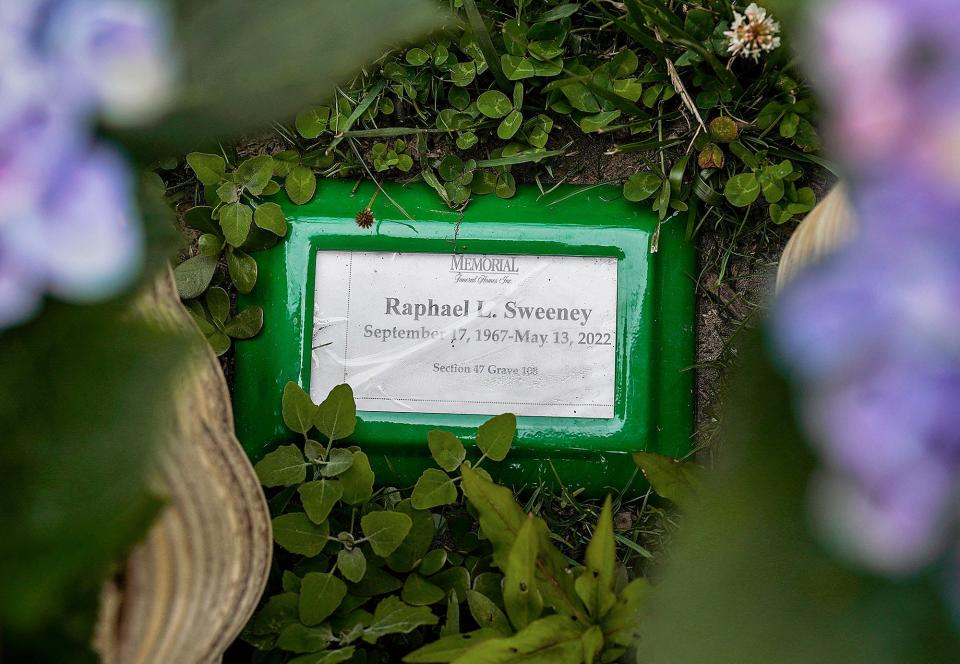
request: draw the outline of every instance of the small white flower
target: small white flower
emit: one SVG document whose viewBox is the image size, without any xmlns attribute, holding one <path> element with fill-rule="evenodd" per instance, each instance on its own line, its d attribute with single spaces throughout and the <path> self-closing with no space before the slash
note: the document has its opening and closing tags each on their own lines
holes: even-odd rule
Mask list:
<svg viewBox="0 0 960 664">
<path fill-rule="evenodd" d="M 734 21 L 730 30 L 724 32 L 724 36 L 729 40 L 728 52 L 735 57 L 740 56 L 758 61 L 763 52 L 770 52 L 780 46 L 781 40 L 778 35 L 781 26 L 769 16 L 765 8 L 760 7 L 755 3 L 751 3 L 742 14 L 734 11 Z"/>
</svg>

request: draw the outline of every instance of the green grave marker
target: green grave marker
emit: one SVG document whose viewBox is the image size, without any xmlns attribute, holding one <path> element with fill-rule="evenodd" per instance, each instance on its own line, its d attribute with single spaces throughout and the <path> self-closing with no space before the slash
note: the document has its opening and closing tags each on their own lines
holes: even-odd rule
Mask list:
<svg viewBox="0 0 960 664">
<path fill-rule="evenodd" d="M 287 240 L 258 255 L 260 276 L 256 289 L 240 303 L 261 305 L 266 315 L 262 334 L 236 346 L 235 414 L 238 438 L 255 459 L 289 437 L 279 409 L 284 383 L 295 380 L 319 403 L 336 384 L 350 383 L 357 402 L 358 424 L 349 441 L 366 450 L 381 482 L 410 486 L 430 464 L 427 432 L 442 427 L 471 444 L 478 425 L 500 412 L 517 414 L 517 439 L 506 461 L 488 466 L 500 481 L 517 485 L 559 481 L 592 494 L 644 484 L 628 453 L 644 449 L 678 457 L 688 451 L 693 427 L 694 295 L 695 248 L 684 239 L 686 217 L 666 220 L 655 241 L 657 219 L 648 210 L 624 200 L 616 187 L 561 188 L 542 198 L 535 188 L 521 188 L 513 199 L 478 197 L 462 215 L 444 208 L 433 191 L 423 186 L 386 185 L 386 194 L 415 221 L 411 222 L 383 193 L 376 199 L 373 228 L 360 228 L 354 220 L 374 192 L 374 184 L 326 180 L 307 206 L 284 205 L 290 227 Z"/>
</svg>

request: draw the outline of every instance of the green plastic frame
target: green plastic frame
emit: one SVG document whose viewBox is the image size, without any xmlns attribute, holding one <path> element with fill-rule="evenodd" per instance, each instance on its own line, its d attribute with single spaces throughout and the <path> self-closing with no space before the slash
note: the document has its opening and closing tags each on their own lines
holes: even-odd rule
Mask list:
<svg viewBox="0 0 960 664">
<path fill-rule="evenodd" d="M 484 464 L 500 481 L 517 487 L 545 482 L 598 495 L 608 490 L 634 492 L 646 487 L 628 453 L 643 449 L 677 457 L 688 452 L 693 429 L 694 293 L 695 249 L 685 237 L 685 219 L 673 217 L 660 224 L 658 252 L 650 251 L 658 220 L 647 208 L 624 200 L 617 187 L 560 188 L 543 197 L 534 187 L 521 187 L 514 198 L 477 197 L 463 214 L 446 209 L 432 190 L 423 185 L 387 185 L 372 207 L 377 226 L 365 231 L 353 219 L 373 195 L 375 184 L 323 180 L 313 201 L 301 207 L 282 201 L 289 223 L 288 239 L 257 255 L 260 277 L 253 293 L 241 298 L 240 306 L 261 305 L 265 314 L 264 330 L 255 339 L 237 342 L 234 399 L 237 436 L 254 460 L 291 436 L 283 424 L 280 405 L 283 386 L 291 379 L 309 391 L 315 259 L 317 249 L 405 252 L 611 256 L 618 258 L 618 306 L 614 418 L 610 419 L 519 417 L 516 444 L 505 462 Z M 471 446 L 477 426 L 490 416 L 360 411 L 356 431 L 348 442 L 366 449 L 381 483 L 409 487 L 431 462 L 425 442 L 429 429 L 447 428 Z"/>
</svg>

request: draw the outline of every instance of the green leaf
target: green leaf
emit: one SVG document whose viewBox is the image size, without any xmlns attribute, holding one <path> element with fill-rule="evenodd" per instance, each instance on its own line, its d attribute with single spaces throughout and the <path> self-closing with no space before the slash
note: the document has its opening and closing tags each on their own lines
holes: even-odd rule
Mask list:
<svg viewBox="0 0 960 664">
<path fill-rule="evenodd" d="M 254 616 L 246 628 L 251 632 L 258 635 L 279 633 L 286 625 L 298 622 L 298 594 L 294 592 L 284 592 L 284 593 L 271 596 Z"/>
<path fill-rule="evenodd" d="M 297 165 L 291 169 L 285 180 L 284 187 L 290 200 L 296 204 L 304 204 L 310 201 L 313 197 L 316 190 L 317 184 L 316 176 L 310 168 L 302 165 Z"/>
<path fill-rule="evenodd" d="M 310 626 L 319 625 L 331 615 L 340 605 L 347 592 L 346 584 L 331 573 L 309 572 L 302 578 L 299 605 L 299 612 L 300 618 L 304 625 Z"/>
<path fill-rule="evenodd" d="M 295 125 L 298 132 L 304 138 L 311 140 L 317 138 L 326 129 L 330 114 L 330 106 L 314 106 L 304 110 L 297 114 L 295 121 Z"/>
<path fill-rule="evenodd" d="M 444 637 L 452 635 L 458 635 L 460 632 L 460 602 L 456 591 L 448 591 L 447 605 L 446 610 L 446 619 L 443 626 L 440 630 L 440 636 Z"/>
<path fill-rule="evenodd" d="M 503 597 L 506 611 L 515 629 L 521 630 L 540 616 L 543 608 L 543 602 L 536 580 L 536 563 L 539 546 L 534 522 L 531 515 L 523 525 L 511 549 L 507 562 L 503 584 Z"/>
<path fill-rule="evenodd" d="M 428 60 L 430 56 L 426 51 L 421 48 L 412 48 L 406 52 L 405 57 L 406 62 L 414 66 L 419 66 L 425 64 Z"/>
<path fill-rule="evenodd" d="M 184 220 L 187 225 L 199 231 L 207 233 L 220 234 L 221 230 L 218 223 L 212 216 L 213 208 L 209 206 L 196 206 L 191 208 L 185 213 Z"/>
<path fill-rule="evenodd" d="M 230 277 L 239 292 L 245 294 L 251 292 L 255 285 L 258 277 L 258 266 L 254 258 L 242 251 L 233 247 L 228 247 L 226 261 Z"/>
<path fill-rule="evenodd" d="M 447 558 L 447 550 L 440 548 L 432 550 L 424 556 L 418 567 L 418 573 L 424 576 L 430 576 L 440 571 L 446 562 Z"/>
<path fill-rule="evenodd" d="M 548 22 L 562 19 L 570 16 L 576 12 L 580 6 L 578 3 L 566 3 L 564 4 L 558 5 L 544 12 L 538 19 L 538 21 Z"/>
<path fill-rule="evenodd" d="M 411 518 L 402 512 L 380 511 L 375 511 L 365 514 L 361 519 L 361 528 L 375 554 L 384 557 L 388 556 L 396 550 L 410 531 L 412 524 Z"/>
<path fill-rule="evenodd" d="M 298 622 L 286 626 L 281 632 L 277 641 L 277 646 L 282 650 L 295 653 L 309 653 L 325 650 L 335 639 L 329 626 L 325 625 L 318 627 L 308 627 Z"/>
<path fill-rule="evenodd" d="M 467 590 L 466 595 L 469 611 L 479 627 L 491 629 L 503 635 L 511 634 L 512 630 L 506 616 L 495 603 L 486 596 L 474 590 Z"/>
<path fill-rule="evenodd" d="M 493 547 L 494 563 L 504 571 L 507 567 L 511 548 L 527 518 L 509 489 L 496 485 L 465 464 L 461 469 L 462 480 L 461 489 L 477 512 L 481 530 Z M 569 615 L 582 615 L 582 610 L 574 589 L 572 576 L 567 571 L 568 564 L 565 558 L 550 542 L 548 530 L 542 520 L 535 518 L 539 544 L 538 573 L 546 582 L 540 585 L 544 601 L 559 612 Z"/>
<path fill-rule="evenodd" d="M 321 469 L 321 474 L 325 477 L 334 477 L 341 474 L 350 468 L 353 463 L 353 454 L 349 449 L 335 448 L 330 451 L 330 453 Z"/>
<path fill-rule="evenodd" d="M 584 133 L 589 133 L 596 132 L 602 129 L 621 116 L 621 110 L 614 110 L 612 111 L 605 111 L 595 114 L 582 117 L 579 122 L 579 126 Z"/>
<path fill-rule="evenodd" d="M 233 203 L 239 201 L 239 190 L 236 184 L 232 182 L 225 182 L 216 189 L 217 198 L 218 197 L 222 203 Z"/>
<path fill-rule="evenodd" d="M 782 138 L 791 138 L 796 135 L 800 124 L 801 117 L 797 113 L 789 112 L 783 116 L 779 126 L 779 132 Z"/>
<path fill-rule="evenodd" d="M 218 155 L 195 152 L 187 154 L 186 160 L 188 164 L 194 172 L 201 183 L 207 186 L 214 186 L 218 184 L 225 174 L 226 165 L 224 159 Z"/>
<path fill-rule="evenodd" d="M 635 202 L 643 201 L 652 196 L 661 187 L 663 180 L 658 174 L 641 171 L 636 173 L 625 182 L 624 189 L 624 197 L 628 200 Z"/>
<path fill-rule="evenodd" d="M 766 104 L 757 115 L 755 122 L 757 126 L 760 130 L 766 130 L 775 123 L 780 116 L 784 109 L 784 105 L 780 102 L 772 101 Z"/>
<path fill-rule="evenodd" d="M 326 545 L 329 532 L 329 528 L 326 522 L 320 525 L 313 523 L 304 512 L 293 512 L 278 516 L 272 520 L 273 535 L 275 542 L 284 549 L 293 553 L 310 557 L 318 555 Z"/>
<path fill-rule="evenodd" d="M 271 202 L 259 204 L 254 213 L 254 222 L 258 227 L 268 231 L 280 237 L 286 236 L 287 228 L 287 223 L 281 207 L 278 204 Z"/>
<path fill-rule="evenodd" d="M 346 384 L 341 384 L 332 388 L 325 400 L 316 409 L 313 423 L 315 427 L 331 441 L 339 440 L 348 437 L 353 433 L 356 423 L 356 408 L 352 388 Z"/>
<path fill-rule="evenodd" d="M 373 643 L 382 636 L 389 634 L 409 633 L 418 627 L 437 624 L 438 619 L 428 607 L 413 607 L 406 604 L 395 596 L 390 596 L 379 602 L 374 612 L 373 622 L 363 631 L 363 640 L 369 643 Z"/>
<path fill-rule="evenodd" d="M 224 326 L 224 332 L 231 337 L 235 339 L 248 339 L 257 335 L 260 331 L 263 325 L 264 313 L 261 307 L 254 305 L 241 311 Z"/>
<path fill-rule="evenodd" d="M 494 417 L 479 426 L 477 433 L 477 445 L 484 455 L 495 461 L 502 461 L 507 455 L 512 445 L 516 430 L 516 416 L 511 413 L 506 413 Z"/>
<path fill-rule="evenodd" d="M 560 88 L 560 90 L 574 108 L 586 113 L 598 113 L 601 109 L 595 97 L 585 85 L 581 83 L 571 83 Z"/>
<path fill-rule="evenodd" d="M 304 483 L 297 489 L 305 512 L 312 521 L 319 524 L 326 521 L 332 508 L 342 496 L 342 489 L 338 480 L 332 480 L 322 479 Z"/>
<path fill-rule="evenodd" d="M 428 664 L 452 662 L 469 650 L 488 640 L 502 636 L 493 629 L 481 629 L 463 634 L 455 634 L 447 635 L 412 652 L 404 657 L 403 661 L 412 664 Z"/>
<path fill-rule="evenodd" d="M 477 107 L 480 112 L 486 116 L 494 119 L 503 117 L 510 113 L 513 109 L 510 99 L 503 93 L 497 90 L 488 90 L 480 95 L 477 100 Z"/>
<path fill-rule="evenodd" d="M 702 468 L 692 463 L 683 463 L 662 455 L 646 452 L 637 452 L 631 455 L 657 494 L 675 503 L 684 510 L 693 503 L 700 491 L 702 480 Z"/>
<path fill-rule="evenodd" d="M 515 81 L 533 77 L 537 75 L 534 63 L 529 58 L 505 54 L 500 56 L 501 67 L 509 80 Z"/>
<path fill-rule="evenodd" d="M 303 482 L 306 477 L 306 463 L 299 449 L 294 445 L 284 445 L 265 455 L 254 467 L 259 481 L 263 485 L 267 487 L 292 486 Z"/>
<path fill-rule="evenodd" d="M 523 117 L 520 111 L 514 110 L 509 113 L 503 120 L 498 127 L 497 132 L 498 137 L 504 140 L 508 140 L 514 136 L 519 129 L 523 121 Z"/>
<path fill-rule="evenodd" d="M 191 299 L 199 296 L 207 289 L 215 273 L 218 261 L 216 257 L 210 256 L 196 256 L 186 260 L 175 268 L 174 274 L 178 295 L 183 299 Z"/>
<path fill-rule="evenodd" d="M 338 477 L 343 490 L 342 500 L 349 505 L 356 505 L 368 501 L 372 495 L 375 477 L 366 454 L 357 450 L 353 455 L 352 465 Z"/>
<path fill-rule="evenodd" d="M 442 505 L 448 505 L 456 502 L 458 495 L 457 489 L 450 477 L 440 469 L 428 468 L 417 481 L 411 496 L 412 506 L 417 509 L 429 509 Z"/>
<path fill-rule="evenodd" d="M 643 578 L 637 578 L 632 581 L 621 591 L 615 604 L 609 612 L 603 619 L 601 625 L 603 632 L 611 643 L 624 647 L 628 647 L 636 641 L 642 621 L 643 614 L 650 592 L 650 586 L 647 580 Z"/>
<path fill-rule="evenodd" d="M 616 562 L 616 550 L 614 538 L 610 497 L 607 496 L 597 524 L 585 554 L 585 568 L 575 583 L 577 592 L 595 621 L 599 621 L 610 609 L 616 601 L 614 590 L 614 578 Z"/>
<path fill-rule="evenodd" d="M 287 664 L 337 664 L 348 661 L 353 657 L 355 650 L 354 645 L 336 650 L 314 653 L 299 656 L 288 661 Z"/>
<path fill-rule="evenodd" d="M 260 155 L 246 160 L 239 165 L 235 173 L 239 185 L 255 196 L 259 196 L 272 178 L 274 169 L 274 159 L 268 155 Z"/>
<path fill-rule="evenodd" d="M 313 425 L 314 418 L 317 408 L 311 400 L 309 395 L 298 385 L 292 381 L 288 381 L 284 388 L 282 399 L 282 414 L 284 422 L 288 428 L 297 433 L 306 434 Z"/>
<path fill-rule="evenodd" d="M 415 568 L 417 564 L 426 553 L 433 542 L 436 530 L 435 524 L 430 512 L 414 509 L 409 498 L 396 504 L 395 511 L 402 512 L 411 518 L 411 527 L 410 531 L 399 547 L 387 558 L 386 562 L 390 569 L 399 572 L 408 572 Z"/>
<path fill-rule="evenodd" d="M 401 599 L 408 604 L 415 606 L 424 606 L 436 603 L 441 601 L 445 598 L 446 594 L 444 590 L 431 583 L 418 574 L 413 573 L 408 575 L 403 587 L 401 594 Z"/>
<path fill-rule="evenodd" d="M 366 573 L 360 583 L 352 585 L 350 589 L 351 593 L 360 597 L 370 597 L 395 592 L 401 588 L 402 584 L 398 579 L 381 568 L 370 565 L 368 565 Z"/>
<path fill-rule="evenodd" d="M 598 658 L 604 647 L 604 634 L 598 625 L 593 625 L 581 634 L 581 639 L 584 664 L 593 664 Z"/>
<path fill-rule="evenodd" d="M 210 256 L 218 259 L 224 248 L 224 241 L 219 235 L 211 233 L 205 233 L 198 238 L 198 248 L 202 256 Z"/>
<path fill-rule="evenodd" d="M 520 632 L 510 637 L 490 639 L 474 647 L 456 660 L 457 664 L 511 664 L 515 663 L 532 664 L 581 664 L 583 660 L 581 637 L 583 627 L 568 617 L 560 615 L 553 615 L 535 621 Z"/>
<path fill-rule="evenodd" d="M 350 550 L 342 549 L 338 552 L 337 561 L 337 566 L 344 578 L 352 582 L 359 582 L 365 574 L 367 566 L 367 561 L 361 549 L 354 548 Z"/>
<path fill-rule="evenodd" d="M 219 222 L 225 238 L 227 242 L 235 247 L 241 246 L 247 238 L 253 218 L 253 212 L 248 205 L 241 203 L 231 203 L 223 206 L 220 210 Z"/>
<path fill-rule="evenodd" d="M 737 207 L 745 207 L 756 201 L 760 194 L 761 188 L 756 175 L 752 173 L 741 173 L 730 178 L 727 182 L 724 189 L 724 195 L 731 204 Z"/>
<path fill-rule="evenodd" d="M 447 431 L 436 429 L 428 432 L 428 447 L 433 458 L 440 467 L 449 472 L 455 471 L 465 459 L 466 451 L 459 438 Z"/>
<path fill-rule="evenodd" d="M 444 570 L 432 576 L 430 581 L 447 592 L 455 593 L 457 596 L 465 599 L 467 593 L 470 588 L 470 575 L 466 568 L 460 566 Z"/>
</svg>

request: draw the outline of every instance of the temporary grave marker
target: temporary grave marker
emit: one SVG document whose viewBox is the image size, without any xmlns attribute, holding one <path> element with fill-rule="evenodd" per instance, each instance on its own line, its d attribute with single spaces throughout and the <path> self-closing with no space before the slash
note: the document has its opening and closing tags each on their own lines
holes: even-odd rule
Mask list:
<svg viewBox="0 0 960 664">
<path fill-rule="evenodd" d="M 591 493 L 643 486 L 628 452 L 644 450 L 679 456 L 688 450 L 693 421 L 692 401 L 694 249 L 684 238 L 686 218 L 669 218 L 660 227 L 657 253 L 650 251 L 658 220 L 646 209 L 622 199 L 615 187 L 562 188 L 548 198 L 522 186 L 514 199 L 477 198 L 462 215 L 442 208 L 433 190 L 419 186 L 387 186 L 388 198 L 372 209 L 377 222 L 373 229 L 360 229 L 353 220 L 369 198 L 373 185 L 324 180 L 315 200 L 305 206 L 284 205 L 290 228 L 286 241 L 258 255 L 261 279 L 245 303 L 261 305 L 266 315 L 262 334 L 236 345 L 235 410 L 238 436 L 249 454 L 257 458 L 287 437 L 280 409 L 280 395 L 287 380 L 298 382 L 319 403 L 336 384 L 350 383 L 357 403 L 358 426 L 349 441 L 366 450 L 382 482 L 411 485 L 430 462 L 426 441 L 429 430 L 444 427 L 470 442 L 478 425 L 496 413 L 511 412 L 518 416 L 517 440 L 508 459 L 489 468 L 502 482 L 531 485 L 543 481 L 585 488 Z"/>
</svg>

